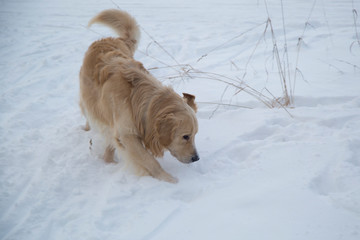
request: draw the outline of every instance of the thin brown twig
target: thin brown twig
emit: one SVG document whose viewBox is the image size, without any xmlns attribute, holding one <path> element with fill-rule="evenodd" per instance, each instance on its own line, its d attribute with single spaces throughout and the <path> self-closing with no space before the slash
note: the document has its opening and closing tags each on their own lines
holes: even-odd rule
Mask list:
<svg viewBox="0 0 360 240">
<path fill-rule="evenodd" d="M 234 37 L 219 45 L 209 51 L 201 56 L 197 61 L 198 62 L 202 60 L 202 59 L 206 57 L 211 53 L 223 47 L 227 44 L 236 39 L 241 37 L 255 29 L 265 24 L 266 24 L 266 20 L 265 22 L 259 24 L 253 27 L 248 29 L 240 34 Z"/>
<path fill-rule="evenodd" d="M 304 27 L 303 31 L 301 35 L 298 39 L 297 48 L 297 52 L 295 66 L 295 73 L 293 83 L 294 86 L 293 91 L 291 94 L 293 97 L 294 93 L 296 84 L 297 77 L 296 70 L 298 70 L 299 59 L 301 47 L 303 42 L 304 35 L 308 25 L 310 25 L 310 23 L 309 22 L 316 4 L 316 0 L 314 0 L 313 4 L 310 11 L 309 15 L 304 26 Z"/>
<path fill-rule="evenodd" d="M 283 1 L 281 0 L 281 4 L 282 20 L 283 26 L 284 44 L 284 53 L 286 58 L 285 59 L 284 68 L 284 72 L 287 73 L 288 77 L 287 75 L 289 86 L 289 92 L 290 90 L 289 98 L 290 104 L 292 101 L 292 88 L 290 70 L 290 66 L 288 53 L 287 44 L 287 40 L 285 22 L 284 9 L 283 5 Z"/>
<path fill-rule="evenodd" d="M 269 24 L 268 20 L 267 22 L 266 20 L 266 25 L 262 35 L 260 37 L 255 46 L 255 47 L 249 57 L 245 65 L 245 71 L 242 78 L 243 79 L 245 78 L 247 70 L 247 68 L 251 60 L 255 53 L 255 52 L 259 45 L 262 39 L 265 38 L 265 35 L 267 31 Z"/>
<path fill-rule="evenodd" d="M 360 67 L 355 64 L 353 64 L 349 62 L 344 60 L 336 59 L 339 63 L 340 62 L 350 65 L 354 68 L 354 72 L 356 69 L 360 69 Z"/>
<path fill-rule="evenodd" d="M 222 103 L 212 102 L 200 102 L 202 101 L 196 103 L 201 104 L 206 104 L 215 105 L 226 106 L 233 107 L 242 108 L 249 109 L 253 109 L 253 108 L 246 106 L 239 105 L 235 104 Z"/>
<path fill-rule="evenodd" d="M 140 26 L 141 30 L 149 37 L 150 37 L 151 40 L 161 49 L 178 65 L 180 65 L 180 63 L 176 60 L 174 56 L 169 53 L 160 43 L 153 38 L 153 36 L 148 33 L 144 28 Z"/>
<path fill-rule="evenodd" d="M 352 52 L 352 49 L 353 45 L 357 43 L 359 46 L 360 48 L 360 39 L 359 34 L 357 28 L 357 20 L 358 16 L 357 11 L 354 7 L 354 2 L 352 2 L 353 8 L 352 10 L 354 23 L 354 27 L 356 38 L 356 40 L 351 43 L 350 48 L 350 52 Z"/>
</svg>

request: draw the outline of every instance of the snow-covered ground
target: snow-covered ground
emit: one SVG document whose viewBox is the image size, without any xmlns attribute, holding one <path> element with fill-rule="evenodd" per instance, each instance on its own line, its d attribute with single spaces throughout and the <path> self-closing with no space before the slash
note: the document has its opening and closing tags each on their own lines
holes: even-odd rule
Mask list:
<svg viewBox="0 0 360 240">
<path fill-rule="evenodd" d="M 360 2 L 356 0 L 283 1 L 279 0 L 177 0 L 128 1 L 116 0 L 0 0 L 0 239 L 12 240 L 117 239 L 270 239 L 279 240 L 360 239 L 360 45 L 358 37 L 360 33 Z M 136 57 L 159 79 L 180 93 L 187 92 L 195 94 L 199 103 L 198 117 L 200 128 L 196 141 L 201 160 L 191 165 L 183 165 L 168 154 L 160 162 L 166 170 L 180 180 L 175 186 L 149 177 L 137 177 L 121 163 L 107 166 L 99 157 L 101 153 L 101 141 L 93 131 L 85 132 L 80 129 L 85 121 L 78 108 L 78 74 L 86 48 L 96 39 L 114 34 L 107 28 L 97 25 L 89 29 L 85 28 L 89 19 L 103 9 L 118 7 L 124 9 L 133 15 L 142 27 L 142 39 Z M 270 98 L 283 96 L 274 47 L 275 41 L 279 51 L 280 63 L 292 83 L 287 85 L 294 97 L 294 103 L 285 110 L 281 107 L 269 108 L 257 98 L 245 92 L 252 88 Z M 247 84 L 245 91 L 238 91 Z"/>
</svg>

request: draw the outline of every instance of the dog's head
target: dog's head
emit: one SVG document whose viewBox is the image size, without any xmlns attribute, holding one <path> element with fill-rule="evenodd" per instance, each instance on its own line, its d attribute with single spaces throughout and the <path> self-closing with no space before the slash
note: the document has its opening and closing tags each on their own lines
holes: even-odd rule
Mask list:
<svg viewBox="0 0 360 240">
<path fill-rule="evenodd" d="M 162 107 L 159 114 L 154 122 L 153 135 L 152 140 L 151 138 L 152 143 L 148 145 L 151 151 L 156 155 L 162 155 L 163 149 L 167 149 L 175 157 L 181 162 L 188 163 L 194 162 L 199 160 L 199 156 L 196 150 L 195 143 L 195 136 L 198 131 L 198 124 L 195 113 L 197 109 L 194 100 L 195 100 L 195 96 L 188 94 L 184 94 L 182 101 L 171 102 L 164 98 L 161 103 Z"/>
</svg>

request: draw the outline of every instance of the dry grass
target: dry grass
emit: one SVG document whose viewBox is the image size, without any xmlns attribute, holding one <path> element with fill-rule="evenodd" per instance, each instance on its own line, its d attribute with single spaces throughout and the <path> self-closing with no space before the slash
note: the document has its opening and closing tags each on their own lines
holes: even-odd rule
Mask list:
<svg viewBox="0 0 360 240">
<path fill-rule="evenodd" d="M 230 42 L 245 35 L 247 33 L 263 26 L 264 28 L 245 65 L 245 71 L 242 76 L 234 77 L 226 76 L 226 75 L 213 72 L 205 71 L 195 68 L 189 64 L 181 64 L 158 42 L 154 40 L 154 39 L 148 32 L 144 31 L 150 38 L 156 46 L 157 46 L 175 62 L 174 66 L 150 55 L 148 49 L 152 43 L 150 43 L 145 51 L 139 51 L 144 55 L 151 58 L 161 64 L 161 67 L 150 68 L 149 70 L 157 70 L 165 68 L 169 68 L 173 70 L 173 75 L 159 77 L 159 79 L 163 81 L 169 80 L 200 79 L 205 79 L 220 82 L 226 85 L 225 92 L 229 87 L 235 89 L 234 95 L 244 93 L 249 95 L 269 108 L 279 107 L 284 109 L 291 115 L 285 108 L 291 104 L 290 96 L 290 92 L 287 87 L 288 81 L 283 68 L 272 24 L 270 17 L 267 21 L 253 27 L 223 43 L 215 47 L 205 54 L 198 58 L 197 63 L 204 60 L 210 54 L 220 49 Z M 244 79 L 247 72 L 247 69 L 262 39 L 264 39 L 266 34 L 270 29 L 273 43 L 273 53 L 277 64 L 281 85 L 284 95 L 282 96 L 275 96 L 266 88 L 260 90 L 256 89 L 242 79 Z M 201 102 L 204 104 L 214 104 L 218 106 L 226 106 L 246 108 L 250 108 L 250 107 L 234 104 L 219 102 L 220 103 L 206 102 Z M 240 68 L 233 62 L 230 63 L 237 69 Z M 290 72 L 289 67 L 286 67 L 287 71 Z M 264 89 L 267 94 L 262 93 Z"/>
<path fill-rule="evenodd" d="M 258 40 L 255 44 L 248 58 L 244 67 L 244 72 L 242 76 L 231 77 L 221 74 L 198 69 L 189 64 L 185 64 L 179 63 L 173 55 L 172 55 L 150 34 L 143 28 L 142 30 L 151 40 L 145 51 L 138 51 L 144 55 L 158 62 L 160 66 L 148 69 L 152 71 L 167 68 L 173 71 L 172 75 L 158 77 L 161 81 L 173 80 L 171 81 L 190 79 L 205 79 L 220 82 L 226 86 L 221 98 L 221 102 L 216 103 L 210 102 L 201 102 L 205 104 L 213 104 L 218 105 L 216 109 L 220 106 L 226 106 L 248 108 L 237 104 L 223 103 L 222 101 L 224 93 L 230 88 L 235 89 L 234 95 L 246 93 L 269 108 L 283 108 L 291 116 L 287 109 L 294 101 L 294 93 L 298 74 L 303 78 L 303 75 L 298 67 L 299 61 L 299 57 L 304 36 L 310 20 L 316 1 L 314 0 L 310 13 L 306 21 L 302 34 L 298 39 L 297 46 L 297 52 L 295 62 L 295 69 L 290 69 L 290 63 L 288 51 L 288 46 L 286 33 L 283 3 L 281 0 L 282 25 L 284 41 L 284 45 L 279 48 L 279 42 L 275 34 L 274 27 L 269 12 L 267 4 L 267 0 L 264 1 L 267 13 L 267 20 L 256 25 L 235 36 L 213 48 L 198 58 L 196 62 L 204 61 L 211 54 L 222 49 L 231 42 L 257 30 L 261 29 Z M 270 33 L 272 45 L 272 58 L 276 66 L 282 92 L 282 96 L 277 96 L 265 87 L 261 89 L 256 89 L 244 80 L 247 73 L 249 64 L 253 61 L 253 57 L 262 41 L 266 42 L 264 38 Z M 169 57 L 173 63 L 170 64 L 153 56 L 149 53 L 149 49 L 154 46 L 157 47 Z M 230 60 L 231 66 L 238 70 L 241 69 L 234 61 Z M 357 28 L 356 23 L 357 12 L 354 10 L 354 16 L 355 28 Z M 265 73 L 269 81 L 269 74 L 265 65 Z"/>
<path fill-rule="evenodd" d="M 354 45 L 357 45 L 360 49 L 360 38 L 358 30 L 357 21 L 358 15 L 357 10 L 356 10 L 354 5 L 354 1 L 352 1 L 352 10 L 354 25 L 353 23 L 355 32 L 356 40 L 351 43 L 350 48 L 350 52 L 352 52 L 352 49 Z"/>
</svg>

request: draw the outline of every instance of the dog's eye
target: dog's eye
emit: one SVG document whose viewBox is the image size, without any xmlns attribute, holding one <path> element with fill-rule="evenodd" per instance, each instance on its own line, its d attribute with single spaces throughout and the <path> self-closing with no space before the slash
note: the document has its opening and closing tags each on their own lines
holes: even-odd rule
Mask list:
<svg viewBox="0 0 360 240">
<path fill-rule="evenodd" d="M 184 135 L 183 138 L 184 140 L 188 141 L 190 139 L 189 135 Z"/>
</svg>

